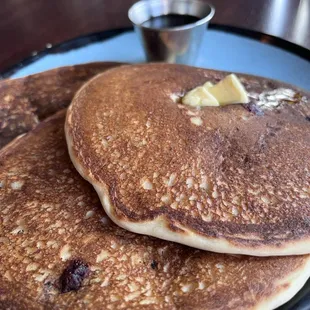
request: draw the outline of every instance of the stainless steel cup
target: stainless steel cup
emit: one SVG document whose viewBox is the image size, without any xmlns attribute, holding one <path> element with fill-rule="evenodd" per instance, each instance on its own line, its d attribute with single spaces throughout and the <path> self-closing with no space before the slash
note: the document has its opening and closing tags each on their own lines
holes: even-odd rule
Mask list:
<svg viewBox="0 0 310 310">
<path fill-rule="evenodd" d="M 195 63 L 207 25 L 214 15 L 215 11 L 213 7 L 204 1 L 196 0 L 144 0 L 136 3 L 130 8 L 128 14 L 129 18 L 133 24 L 136 32 L 140 38 L 148 61 L 162 61 L 170 63 L 176 63 L 192 65 Z M 190 15 L 199 18 L 197 22 L 177 27 L 167 28 L 153 28 L 141 25 L 151 18 L 169 14 Z"/>
</svg>

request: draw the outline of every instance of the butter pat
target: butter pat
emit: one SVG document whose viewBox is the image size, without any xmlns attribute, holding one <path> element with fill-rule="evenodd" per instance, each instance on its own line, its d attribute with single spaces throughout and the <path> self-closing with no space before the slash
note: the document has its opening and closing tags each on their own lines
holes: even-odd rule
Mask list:
<svg viewBox="0 0 310 310">
<path fill-rule="evenodd" d="M 196 107 L 199 106 L 219 106 L 219 102 L 204 86 L 200 86 L 190 91 L 183 97 L 182 102 L 187 105 Z"/>
<path fill-rule="evenodd" d="M 246 91 L 244 87 L 235 74 L 230 74 L 218 83 L 215 85 L 208 81 L 203 85 L 196 88 L 188 92 L 182 99 L 182 103 L 188 105 L 195 107 L 202 106 L 216 106 L 232 104 L 243 103 L 248 103 L 249 99 Z"/>
<path fill-rule="evenodd" d="M 219 101 L 220 105 L 224 105 L 240 103 L 248 103 L 249 99 L 245 89 L 235 74 L 231 74 L 227 76 L 217 84 L 213 86 L 208 88 L 208 91 Z"/>
</svg>

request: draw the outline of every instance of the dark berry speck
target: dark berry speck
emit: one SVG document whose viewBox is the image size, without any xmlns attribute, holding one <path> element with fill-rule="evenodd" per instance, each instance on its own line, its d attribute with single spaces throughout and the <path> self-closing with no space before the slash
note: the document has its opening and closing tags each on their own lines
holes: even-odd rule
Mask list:
<svg viewBox="0 0 310 310">
<path fill-rule="evenodd" d="M 158 262 L 154 260 L 151 262 L 151 267 L 153 270 L 157 269 L 158 265 Z"/>
<path fill-rule="evenodd" d="M 88 276 L 90 272 L 88 264 L 84 262 L 81 260 L 74 260 L 69 263 L 69 264 L 60 277 L 59 281 L 60 289 L 61 293 L 66 293 L 72 291 L 77 291 L 81 288 L 83 280 Z"/>
</svg>

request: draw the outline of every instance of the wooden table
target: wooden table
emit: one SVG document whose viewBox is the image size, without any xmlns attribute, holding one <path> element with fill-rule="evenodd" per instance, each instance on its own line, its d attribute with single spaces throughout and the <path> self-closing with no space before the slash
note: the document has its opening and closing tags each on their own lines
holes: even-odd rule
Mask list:
<svg viewBox="0 0 310 310">
<path fill-rule="evenodd" d="M 87 33 L 130 26 L 127 16 L 128 9 L 136 0 L 12 0 L 1 0 L 0 7 L 0 71 L 29 56 L 35 51 L 43 50 L 47 44 L 55 44 Z M 310 0 L 209 0 L 216 7 L 216 14 L 211 23 L 233 26 L 257 31 L 276 36 L 310 49 Z"/>
</svg>

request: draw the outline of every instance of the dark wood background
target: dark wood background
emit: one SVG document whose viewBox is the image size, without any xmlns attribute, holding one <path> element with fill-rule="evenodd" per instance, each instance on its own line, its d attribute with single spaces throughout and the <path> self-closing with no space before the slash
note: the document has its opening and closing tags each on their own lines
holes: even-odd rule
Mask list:
<svg viewBox="0 0 310 310">
<path fill-rule="evenodd" d="M 42 50 L 49 43 L 53 45 L 81 35 L 93 32 L 130 26 L 127 16 L 128 9 L 136 0 L 0 0 L 0 71 L 29 56 L 32 52 Z M 216 13 L 212 23 L 235 26 L 258 31 L 283 38 L 289 41 L 310 49 L 310 0 L 209 0 L 216 7 Z"/>
</svg>

